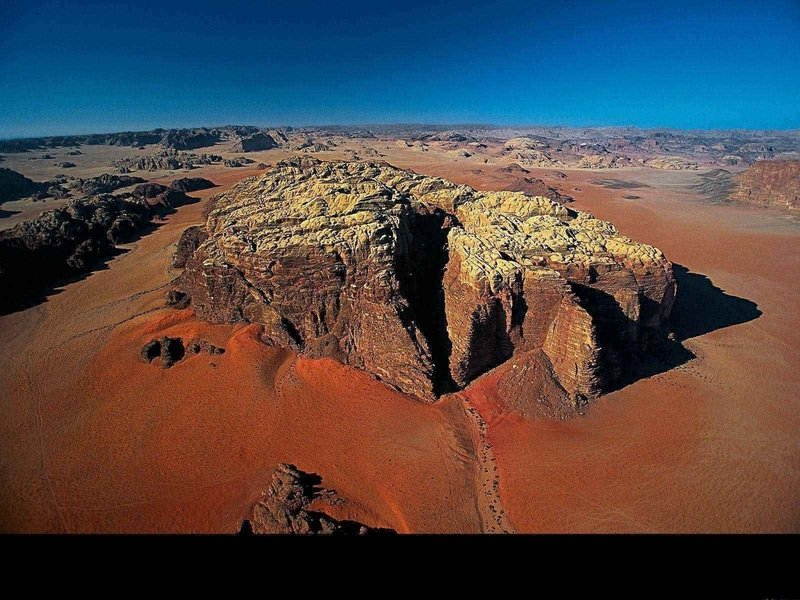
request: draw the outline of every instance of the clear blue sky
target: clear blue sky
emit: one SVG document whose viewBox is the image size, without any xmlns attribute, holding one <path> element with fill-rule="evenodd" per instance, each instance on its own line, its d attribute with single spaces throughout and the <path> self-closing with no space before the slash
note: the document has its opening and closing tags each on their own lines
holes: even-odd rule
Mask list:
<svg viewBox="0 0 800 600">
<path fill-rule="evenodd" d="M 239 123 L 255 125 L 385 123 L 393 122 L 668 126 L 694 128 L 800 128 L 800 0 L 546 1 L 350 1 L 156 1 L 122 2 L 0 0 L 0 137 Z"/>
</svg>

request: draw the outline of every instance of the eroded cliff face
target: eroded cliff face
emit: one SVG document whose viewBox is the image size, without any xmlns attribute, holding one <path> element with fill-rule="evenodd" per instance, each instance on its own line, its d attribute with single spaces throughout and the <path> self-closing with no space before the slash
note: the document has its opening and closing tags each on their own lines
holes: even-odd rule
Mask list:
<svg viewBox="0 0 800 600">
<path fill-rule="evenodd" d="M 792 210 L 800 209 L 800 160 L 764 160 L 754 164 L 744 171 L 734 176 L 735 186 L 730 196 L 732 200 L 746 203 Z"/>
<path fill-rule="evenodd" d="M 267 340 L 314 357 L 328 356 L 369 371 L 390 385 L 427 401 L 461 387 L 510 358 L 536 365 L 536 377 L 548 377 L 548 384 L 531 387 L 559 397 L 543 400 L 575 407 L 590 401 L 617 378 L 627 352 L 640 349 L 663 328 L 676 291 L 671 266 L 659 250 L 621 236 L 612 225 L 543 198 L 515 192 L 482 192 L 435 177 L 426 177 L 382 163 L 322 162 L 308 157 L 283 161 L 264 175 L 247 179 L 212 201 L 204 231 L 190 230 L 183 252 L 196 246 L 177 285 L 202 317 L 217 322 L 250 321 L 264 324 Z"/>
</svg>

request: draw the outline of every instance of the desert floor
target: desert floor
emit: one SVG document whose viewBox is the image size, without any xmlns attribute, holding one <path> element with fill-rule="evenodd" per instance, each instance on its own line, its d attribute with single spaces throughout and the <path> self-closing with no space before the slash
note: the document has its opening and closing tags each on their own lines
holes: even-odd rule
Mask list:
<svg viewBox="0 0 800 600">
<path fill-rule="evenodd" d="M 220 187 L 195 194 L 202 201 L 183 207 L 101 269 L 52 293 L 46 302 L 0 318 L 0 531 L 138 531 L 235 532 L 267 485 L 274 465 L 286 461 L 318 474 L 342 498 L 335 515 L 408 532 L 800 531 L 800 398 L 799 343 L 800 224 L 778 211 L 706 203 L 690 190 L 697 173 L 633 169 L 606 171 L 544 170 L 531 172 L 575 198 L 572 206 L 613 222 L 622 233 L 661 248 L 676 265 L 679 289 L 675 312 L 676 334 L 691 353 L 620 390 L 603 396 L 580 417 L 562 422 L 527 420 L 500 408 L 491 371 L 465 390 L 429 405 L 389 390 L 366 373 L 328 361 L 309 360 L 259 343 L 257 325 L 213 326 L 197 321 L 191 312 L 164 308 L 164 296 L 177 272 L 168 267 L 176 240 L 187 226 L 199 223 L 206 199 L 258 170 L 209 168 L 147 175 L 163 182 L 185 175 L 209 177 Z M 476 157 L 459 160 L 436 150 L 423 154 L 385 142 L 372 143 L 389 163 L 488 189 L 498 184 L 497 164 Z M 227 350 L 222 356 L 197 355 L 166 371 L 138 360 L 142 344 L 163 334 L 203 337 Z M 114 157 L 98 148 L 72 159 L 80 176 L 102 173 Z M 0 220 L 3 228 L 57 203 L 3 204 L 4 210 L 21 211 Z M 20 158 L 2 164 L 37 180 L 56 174 L 26 170 Z M 271 164 L 287 153 L 273 150 L 250 157 Z M 345 157 L 341 152 L 320 153 L 320 159 Z"/>
</svg>

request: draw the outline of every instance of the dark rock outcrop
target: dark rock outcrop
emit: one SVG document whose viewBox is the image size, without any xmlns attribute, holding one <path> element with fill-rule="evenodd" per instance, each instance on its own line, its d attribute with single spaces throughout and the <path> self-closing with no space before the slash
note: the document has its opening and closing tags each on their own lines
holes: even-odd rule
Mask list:
<svg viewBox="0 0 800 600">
<path fill-rule="evenodd" d="M 77 187 L 80 191 L 86 195 L 108 194 L 117 190 L 145 182 L 145 180 L 139 177 L 108 174 L 103 174 L 96 177 L 83 180 L 78 180 Z"/>
<path fill-rule="evenodd" d="M 160 140 L 161 144 L 167 148 L 178 150 L 190 150 L 214 145 L 221 140 L 221 135 L 219 131 L 202 128 L 201 129 L 183 130 L 169 130 Z"/>
<path fill-rule="evenodd" d="M 248 164 L 252 164 L 256 161 L 245 157 L 235 157 L 235 158 L 223 160 L 223 165 L 227 167 L 237 168 L 244 166 Z"/>
<path fill-rule="evenodd" d="M 0 203 L 27 197 L 42 189 L 42 185 L 37 183 L 17 172 L 7 168 L 0 168 Z"/>
<path fill-rule="evenodd" d="M 251 152 L 268 150 L 279 147 L 279 145 L 269 133 L 263 132 L 259 132 L 243 138 L 232 147 L 232 152 Z"/>
<path fill-rule="evenodd" d="M 321 487 L 322 478 L 317 475 L 304 472 L 290 464 L 280 464 L 274 472 L 271 484 L 252 511 L 252 518 L 243 525 L 243 529 L 255 534 L 358 535 L 396 533 L 389 529 L 372 528 L 358 522 L 336 519 L 321 511 L 312 509 L 312 502 L 334 504 L 341 502 L 332 490 L 326 490 Z"/>
<path fill-rule="evenodd" d="M 219 155 L 203 153 L 199 154 L 178 151 L 170 149 L 153 154 L 116 160 L 111 166 L 128 171 L 152 171 L 186 169 L 192 169 L 201 165 L 216 164 L 222 162 L 223 158 Z"/>
<path fill-rule="evenodd" d="M 215 187 L 215 183 L 205 178 L 197 177 L 184 177 L 173 181 L 170 185 L 170 188 L 184 193 L 198 191 Z"/>
<path fill-rule="evenodd" d="M 169 368 L 184 359 L 186 352 L 182 338 L 164 336 L 158 339 L 155 339 L 145 344 L 140 352 L 140 356 L 145 362 L 150 363 L 157 359 L 160 359 L 160 365 L 164 368 Z"/>
<path fill-rule="evenodd" d="M 114 254 L 116 244 L 133 240 L 157 217 L 169 213 L 173 208 L 191 200 L 183 194 L 157 184 L 145 184 L 130 194 L 93 196 L 70 201 L 63 208 L 47 211 L 35 218 L 0 232 L 0 288 L 8 291 L 0 296 L 0 313 L 18 309 L 38 301 L 47 290 L 64 279 L 90 271 L 102 260 Z"/>
<path fill-rule="evenodd" d="M 225 350 L 199 338 L 193 338 L 186 343 L 179 337 L 162 336 L 161 338 L 151 340 L 143 346 L 140 352 L 140 358 L 149 364 L 158 359 L 158 364 L 163 368 L 169 368 L 189 357 L 199 354 L 218 355 L 224 354 Z"/>
</svg>

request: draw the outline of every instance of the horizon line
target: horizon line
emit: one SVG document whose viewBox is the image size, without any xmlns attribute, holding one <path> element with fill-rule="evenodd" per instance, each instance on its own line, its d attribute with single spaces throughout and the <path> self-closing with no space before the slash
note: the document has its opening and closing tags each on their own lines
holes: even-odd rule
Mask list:
<svg viewBox="0 0 800 600">
<path fill-rule="evenodd" d="M 471 122 L 431 122 L 397 121 L 395 122 L 362 122 L 294 125 L 290 124 L 272 125 L 268 124 L 262 125 L 232 123 L 215 125 L 159 126 L 147 129 L 123 129 L 60 134 L 0 136 L 0 141 L 34 140 L 64 137 L 65 138 L 98 135 L 110 135 L 126 133 L 145 133 L 159 131 L 202 129 L 220 129 L 230 127 L 255 127 L 261 129 L 289 129 L 364 128 L 407 127 L 495 129 L 561 129 L 565 130 L 586 129 L 632 129 L 644 132 L 662 130 L 684 132 L 714 132 L 723 133 L 732 132 L 787 133 L 800 133 L 800 127 L 774 128 L 723 127 L 717 128 L 680 127 L 667 125 L 657 126 L 622 125 L 600 125 L 594 124 L 576 125 L 554 124 L 506 124 Z"/>
</svg>

